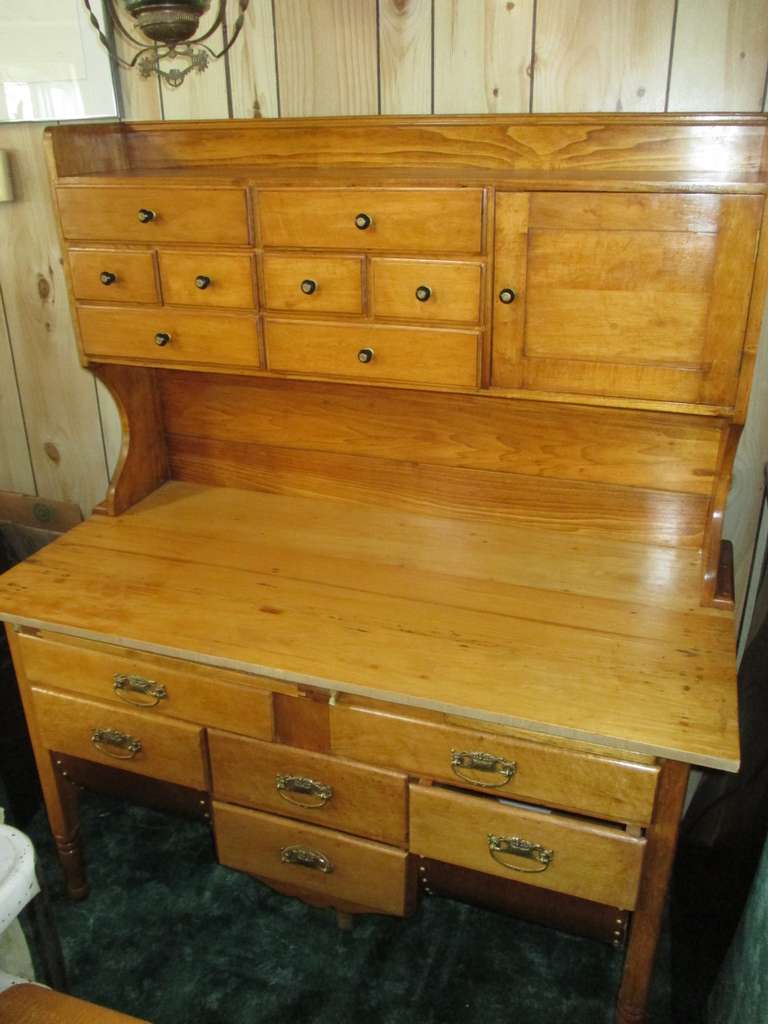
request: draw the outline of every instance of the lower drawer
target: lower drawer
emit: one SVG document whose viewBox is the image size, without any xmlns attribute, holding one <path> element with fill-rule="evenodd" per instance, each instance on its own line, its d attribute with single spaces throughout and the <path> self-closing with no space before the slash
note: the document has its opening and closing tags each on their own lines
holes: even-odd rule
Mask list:
<svg viewBox="0 0 768 1024">
<path fill-rule="evenodd" d="M 256 318 L 247 314 L 215 314 L 164 308 L 152 310 L 78 306 L 78 318 L 83 349 L 87 356 L 153 362 L 232 366 L 259 368 L 260 356 Z"/>
<path fill-rule="evenodd" d="M 48 749 L 196 789 L 207 789 L 202 755 L 201 728 L 190 724 L 152 718 L 145 712 L 123 710 L 112 706 L 32 687 L 35 714 L 43 742 Z"/>
<path fill-rule="evenodd" d="M 406 836 L 406 777 L 400 774 L 373 768 L 285 745 L 260 742 L 217 730 L 208 730 L 208 738 L 214 796 L 222 800 L 249 806 L 396 845 L 404 845 Z"/>
<path fill-rule="evenodd" d="M 403 915 L 406 911 L 407 854 L 403 851 L 300 823 L 214 801 L 214 827 L 219 861 L 224 865 L 326 898 L 332 906 L 335 901 L 388 914 Z"/>
<path fill-rule="evenodd" d="M 380 326 L 365 324 L 324 324 L 304 322 L 267 321 L 265 326 L 268 368 L 273 371 L 307 375 L 340 377 L 363 381 L 384 381 L 472 387 L 478 383 L 479 334 L 454 330 Z"/>
<path fill-rule="evenodd" d="M 465 795 L 436 787 L 412 785 L 410 792 L 410 852 L 434 859 L 628 910 L 635 908 L 646 840 L 629 836 L 622 830 L 559 815 L 524 810 L 490 799 Z"/>
</svg>

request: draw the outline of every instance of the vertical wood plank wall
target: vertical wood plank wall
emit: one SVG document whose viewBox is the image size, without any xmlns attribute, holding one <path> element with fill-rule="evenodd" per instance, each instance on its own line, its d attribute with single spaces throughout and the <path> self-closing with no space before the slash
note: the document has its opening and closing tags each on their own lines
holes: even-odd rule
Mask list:
<svg viewBox="0 0 768 1024">
<path fill-rule="evenodd" d="M 175 90 L 127 72 L 121 76 L 124 115 L 130 119 L 433 113 L 624 111 L 756 111 L 765 109 L 768 62 L 768 5 L 765 0 L 290 0 L 251 0 L 244 31 L 229 57 Z M 42 125 L 0 125 L 0 149 L 10 149 L 18 200 L 0 205 L 0 488 L 79 502 L 85 514 L 102 497 L 119 444 L 119 429 L 111 399 L 76 362 L 41 146 Z M 736 546 L 737 591 L 742 598 L 754 535 L 763 464 L 768 456 L 768 355 L 763 344 L 750 415 L 738 456 L 725 530 Z"/>
</svg>

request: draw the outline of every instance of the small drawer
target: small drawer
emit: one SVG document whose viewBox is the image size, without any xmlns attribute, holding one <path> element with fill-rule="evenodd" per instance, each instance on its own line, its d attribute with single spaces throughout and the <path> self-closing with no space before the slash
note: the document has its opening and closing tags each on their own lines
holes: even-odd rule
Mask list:
<svg viewBox="0 0 768 1024">
<path fill-rule="evenodd" d="M 635 908 L 646 840 L 628 835 L 617 827 L 601 826 L 564 816 L 523 810 L 505 805 L 502 801 L 467 795 L 436 787 L 412 785 L 410 789 L 410 852 L 448 863 L 628 910 Z"/>
<path fill-rule="evenodd" d="M 148 186 L 119 188 L 66 186 L 57 188 L 57 199 L 64 238 L 100 241 L 140 242 L 152 244 L 160 242 L 178 242 L 204 244 L 245 245 L 250 242 L 250 229 L 245 190 L 241 189 L 188 189 Z"/>
<path fill-rule="evenodd" d="M 252 260 L 249 255 L 219 254 L 209 252 L 191 253 L 160 252 L 159 257 L 162 288 L 164 302 L 168 304 L 213 307 L 251 308 L 255 306 L 254 278 Z"/>
<path fill-rule="evenodd" d="M 330 905 L 339 903 L 400 916 L 406 912 L 406 875 L 407 855 L 404 851 L 312 826 L 213 801 L 214 827 L 219 862 L 224 865 L 325 898 Z"/>
<path fill-rule="evenodd" d="M 35 714 L 43 742 L 48 749 L 196 789 L 207 789 L 202 754 L 201 729 L 191 724 L 154 717 L 146 712 L 126 710 L 111 705 L 32 687 L 32 694 Z"/>
<path fill-rule="evenodd" d="M 264 254 L 263 261 L 264 305 L 269 309 L 315 313 L 361 314 L 362 310 L 362 257 L 327 257 L 317 256 Z"/>
<path fill-rule="evenodd" d="M 273 320 L 265 324 L 268 368 L 273 371 L 314 376 L 347 378 L 360 381 L 405 382 L 469 387 L 476 386 L 478 377 L 479 335 L 467 332 L 367 325 L 300 323 Z"/>
<path fill-rule="evenodd" d="M 593 755 L 563 747 L 398 716 L 371 709 L 340 705 L 331 709 L 331 742 L 333 753 L 372 764 L 387 767 L 516 800 L 529 801 L 610 820 L 646 825 L 651 819 L 658 773 L 658 766 Z"/>
<path fill-rule="evenodd" d="M 73 292 L 77 299 L 110 302 L 143 303 L 156 303 L 160 301 L 156 281 L 154 257 L 152 252 L 105 249 L 70 249 L 69 254 L 69 264 L 71 273 Z"/>
<path fill-rule="evenodd" d="M 387 250 L 395 252 L 417 252 L 480 253 L 482 244 L 482 189 L 391 189 L 365 190 L 346 189 L 297 190 L 264 190 L 258 196 L 258 212 L 262 244 L 266 246 L 358 250 Z"/>
<path fill-rule="evenodd" d="M 261 739 L 271 739 L 273 731 L 272 700 L 271 688 L 284 689 L 286 685 L 277 681 L 259 680 L 240 674 L 180 660 L 130 651 L 111 645 L 73 639 L 65 641 L 51 638 L 46 634 L 37 636 L 20 634 L 19 641 L 25 677 L 32 686 L 62 690 L 114 704 L 123 709 L 132 707 L 145 711 L 149 716 L 177 718 L 225 729 L 236 729 L 241 733 Z"/>
<path fill-rule="evenodd" d="M 151 311 L 102 307 L 78 306 L 78 316 L 82 343 L 85 355 L 107 359 L 128 359 L 146 362 L 179 363 L 229 366 L 260 367 L 260 356 L 256 316 L 202 313 L 165 308 Z"/>
<path fill-rule="evenodd" d="M 406 777 L 398 773 L 380 770 L 288 746 L 259 742 L 228 733 L 211 730 L 208 734 L 214 795 L 223 801 L 241 804 L 396 845 L 404 845 L 406 836 Z"/>
<path fill-rule="evenodd" d="M 427 321 L 452 321 L 464 323 L 478 323 L 480 318 L 482 271 L 481 265 L 476 263 L 377 258 L 372 261 L 373 312 L 375 316 Z"/>
</svg>

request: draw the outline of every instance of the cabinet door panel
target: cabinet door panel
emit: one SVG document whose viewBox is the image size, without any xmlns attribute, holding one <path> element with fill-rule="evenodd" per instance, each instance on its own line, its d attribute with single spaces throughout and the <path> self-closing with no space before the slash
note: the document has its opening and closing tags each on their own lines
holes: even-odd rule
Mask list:
<svg viewBox="0 0 768 1024">
<path fill-rule="evenodd" d="M 508 193 L 497 196 L 496 225 L 497 253 L 493 361 L 493 386 L 687 402 L 726 404 L 734 400 L 762 199 L 756 196 L 547 194 L 529 195 Z M 515 301 L 505 304 L 497 297 L 503 288 L 513 289 Z"/>
</svg>

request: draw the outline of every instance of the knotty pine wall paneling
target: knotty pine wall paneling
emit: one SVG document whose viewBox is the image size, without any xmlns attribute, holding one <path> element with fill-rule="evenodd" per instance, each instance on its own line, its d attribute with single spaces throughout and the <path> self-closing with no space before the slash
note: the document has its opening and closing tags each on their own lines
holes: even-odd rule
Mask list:
<svg viewBox="0 0 768 1024">
<path fill-rule="evenodd" d="M 531 102 L 534 0 L 524 0 L 469 3 L 464 0 L 434 0 L 434 113 L 500 113 L 529 111 Z"/>
<path fill-rule="evenodd" d="M 129 119 L 427 113 L 730 110 L 764 110 L 768 47 L 768 4 L 763 0 L 251 0 L 243 32 L 227 58 L 175 89 L 130 72 L 120 72 L 124 113 Z M 119 423 L 109 394 L 80 370 L 74 356 L 40 147 L 41 126 L 0 126 L 0 145 L 13 149 L 16 171 L 24 176 L 24 201 L 0 206 L 0 228 L 14 241 L 0 261 L 0 281 L 7 317 L 0 326 L 0 489 L 35 491 L 48 498 L 74 498 L 86 512 L 103 495 L 106 464 L 113 465 L 120 443 Z M 737 593 L 741 599 L 753 539 L 757 491 L 768 452 L 768 353 L 759 360 L 748 421 L 737 457 L 734 484 L 726 518 L 726 534 L 736 541 Z"/>
<path fill-rule="evenodd" d="M 8 391 L 16 386 L 23 417 L 34 486 L 21 488 L 48 498 L 78 502 L 86 512 L 103 497 L 108 479 L 94 377 L 79 367 L 42 144 L 43 125 L 8 124 L 0 126 L 0 148 L 11 153 L 15 194 L 14 202 L 0 204 L 0 287 L 3 297 L 6 329 L 15 372 L 2 378 L 3 399 L 0 409 L 15 414 L 12 396 L 6 401 Z M 0 490 L 17 490 L 13 476 L 0 482 Z M 2 421 L 0 433 L 10 428 L 19 439 L 19 427 Z M 17 466 L 23 462 L 23 450 L 10 461 Z"/>
</svg>

